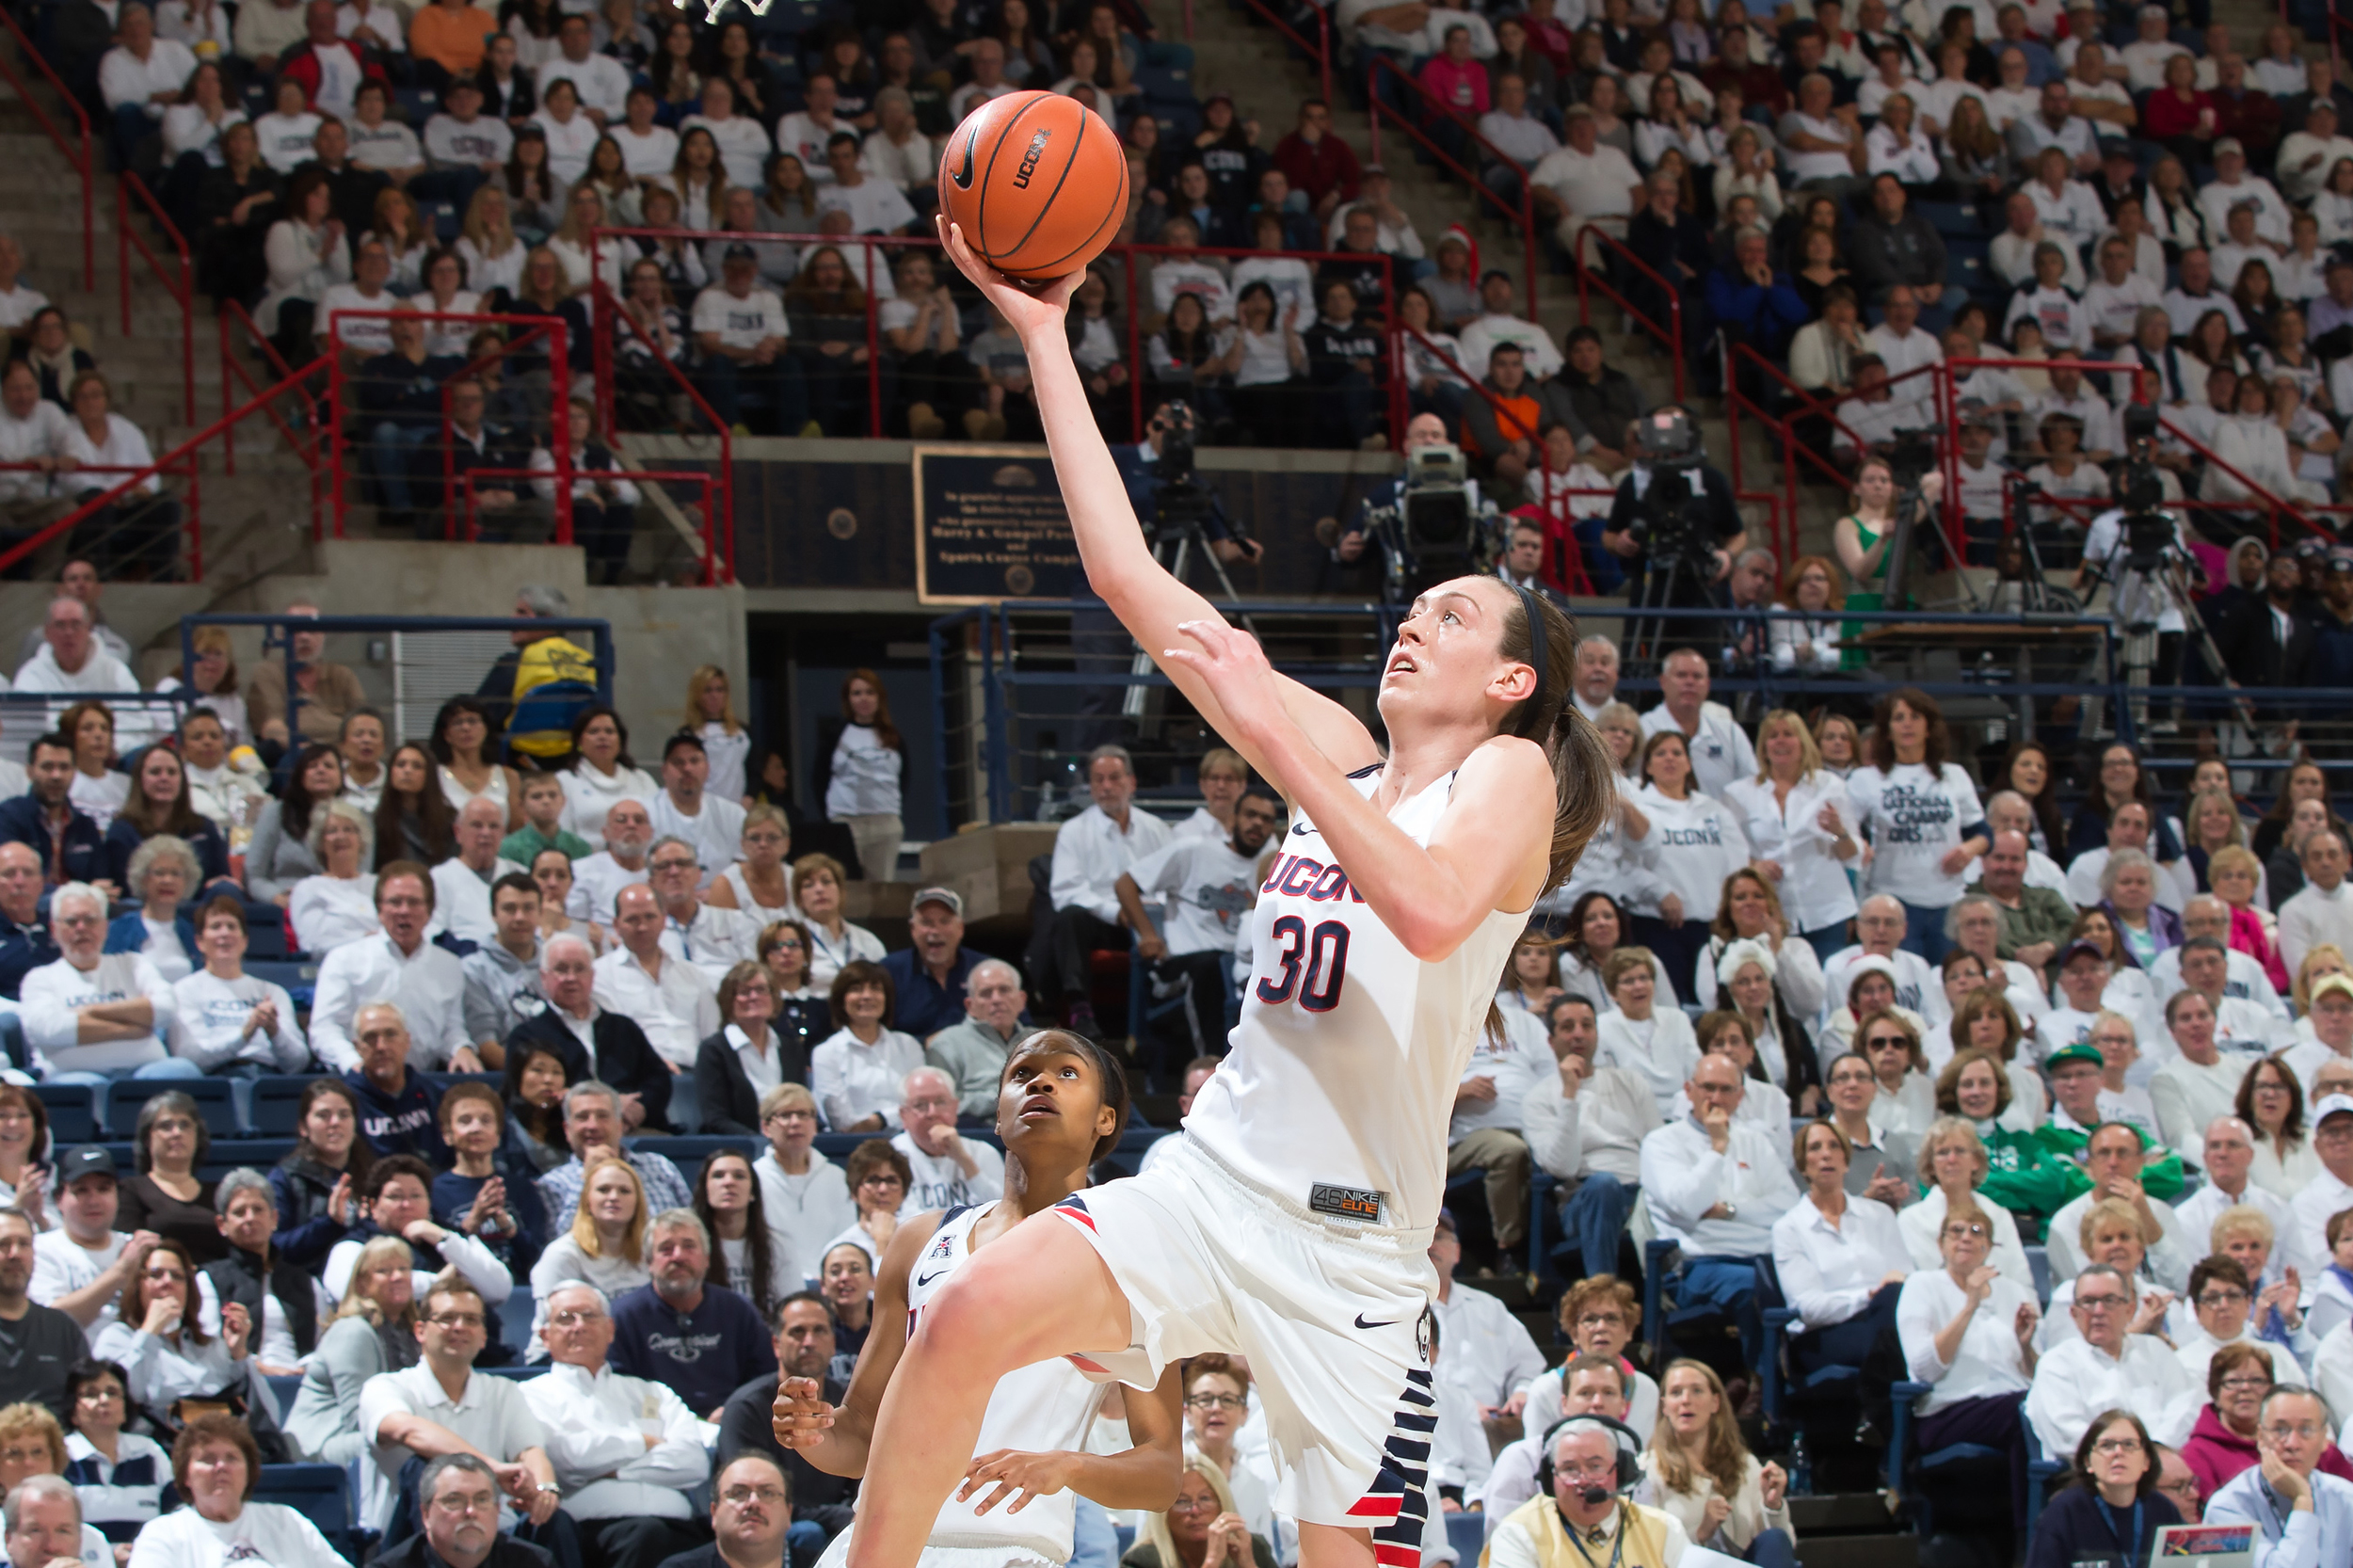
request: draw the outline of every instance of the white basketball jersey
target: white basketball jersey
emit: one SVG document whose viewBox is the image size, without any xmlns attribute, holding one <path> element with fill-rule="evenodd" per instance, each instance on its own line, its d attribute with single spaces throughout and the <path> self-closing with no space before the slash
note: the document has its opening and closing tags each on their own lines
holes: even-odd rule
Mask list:
<svg viewBox="0 0 2353 1568">
<path fill-rule="evenodd" d="M 1447 1175 L 1447 1138 L 1455 1093 L 1527 916 L 1492 910 L 1449 958 L 1428 963 L 1414 956 L 1364 901 L 1312 823 L 1302 815 L 1284 838 L 1254 910 L 1254 962 L 1229 1055 L 1200 1091 L 1184 1124 L 1188 1135 L 1245 1180 L 1323 1216 L 1417 1231 L 1435 1225 Z M 1388 820 L 1424 845 L 1449 800 L 1450 774 L 1394 808 Z M 1380 781 L 1377 764 L 1350 776 L 1368 799 Z"/>
<path fill-rule="evenodd" d="M 1016 1369 L 1001 1378 L 990 1395 L 974 1455 L 1003 1449 L 1026 1451 L 1081 1451 L 1105 1392 L 1102 1384 L 1091 1382 L 1067 1360 L 1058 1357 Z M 1075 1495 L 1067 1491 L 1033 1500 L 1016 1513 L 1007 1513 L 1010 1497 L 984 1515 L 974 1508 L 995 1489 L 989 1486 L 961 1503 L 952 1496 L 943 1504 L 929 1539 L 930 1547 L 1024 1549 L 1056 1563 L 1066 1562 L 1073 1551 Z M 968 1257 L 970 1228 L 1000 1201 L 951 1210 L 909 1274 L 907 1334 L 912 1335 L 926 1304 Z"/>
</svg>

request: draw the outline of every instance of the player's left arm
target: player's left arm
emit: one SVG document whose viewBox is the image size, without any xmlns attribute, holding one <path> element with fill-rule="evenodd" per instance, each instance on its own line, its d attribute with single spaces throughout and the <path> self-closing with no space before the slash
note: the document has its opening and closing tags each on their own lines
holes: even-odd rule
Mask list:
<svg viewBox="0 0 2353 1568">
<path fill-rule="evenodd" d="M 1171 650 L 1165 658 L 1203 674 L 1220 696 L 1230 721 L 1245 729 L 1272 781 L 1316 824 L 1358 892 L 1417 958 L 1433 962 L 1450 955 L 1491 911 L 1530 908 L 1546 877 L 1552 812 L 1528 810 L 1529 801 L 1552 802 L 1557 791 L 1544 750 L 1525 738 L 1497 736 L 1481 744 L 1458 768 L 1449 802 L 1426 848 L 1387 819 L 1279 705 L 1271 666 L 1255 638 L 1220 621 L 1190 621 L 1179 628 L 1193 646 Z M 1532 681 L 1533 671 L 1523 665 L 1503 680 Z"/>
<path fill-rule="evenodd" d="M 1128 1386 L 1120 1389 L 1133 1446 L 1112 1456 L 1072 1451 L 1035 1453 L 1001 1450 L 975 1458 L 955 1497 L 966 1501 L 987 1491 L 975 1512 L 985 1513 L 1004 1502 L 1006 1514 L 1019 1512 L 1032 1499 L 1070 1489 L 1107 1509 L 1163 1512 L 1172 1504 L 1182 1471 L 1181 1368 L 1173 1362 L 1149 1394 Z"/>
</svg>

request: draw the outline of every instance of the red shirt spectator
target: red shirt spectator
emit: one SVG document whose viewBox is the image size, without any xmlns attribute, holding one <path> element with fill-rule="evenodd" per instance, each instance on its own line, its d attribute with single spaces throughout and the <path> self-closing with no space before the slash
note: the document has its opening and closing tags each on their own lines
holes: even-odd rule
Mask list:
<svg viewBox="0 0 2353 1568">
<path fill-rule="evenodd" d="M 1332 130 L 1329 107 L 1322 101 L 1311 99 L 1303 103 L 1297 129 L 1275 146 L 1273 163 L 1281 169 L 1291 186 L 1305 193 L 1319 217 L 1326 217 L 1342 201 L 1357 199 L 1361 170 L 1354 151 Z"/>
</svg>

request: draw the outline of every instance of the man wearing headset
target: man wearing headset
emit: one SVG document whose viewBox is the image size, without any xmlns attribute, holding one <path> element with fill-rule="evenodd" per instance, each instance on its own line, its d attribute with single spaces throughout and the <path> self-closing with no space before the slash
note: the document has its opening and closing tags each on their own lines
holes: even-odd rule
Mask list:
<svg viewBox="0 0 2353 1568">
<path fill-rule="evenodd" d="M 1625 1424 L 1597 1416 L 1570 1416 L 1546 1435 L 1547 1456 L 1538 1477 L 1544 1491 L 1511 1513 L 1495 1530 L 1488 1544 L 1487 1568 L 1577 1568 L 1581 1562 L 1608 1568 L 1677 1568 L 1691 1544 L 1681 1525 L 1662 1511 L 1634 1503 L 1625 1495 L 1637 1481 L 1640 1441 Z"/>
</svg>

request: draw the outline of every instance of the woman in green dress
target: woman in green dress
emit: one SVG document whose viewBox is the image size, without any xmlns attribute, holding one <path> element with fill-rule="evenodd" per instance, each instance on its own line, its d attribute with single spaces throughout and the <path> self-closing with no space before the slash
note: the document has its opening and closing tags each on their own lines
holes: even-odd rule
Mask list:
<svg viewBox="0 0 2353 1568">
<path fill-rule="evenodd" d="M 1844 605 L 1849 611 L 1876 611 L 1884 607 L 1883 592 L 1886 559 L 1895 536 L 1894 525 L 1897 488 L 1891 466 L 1882 458 L 1866 456 L 1856 472 L 1853 510 L 1834 523 L 1834 542 L 1839 561 L 1852 582 Z M 1930 472 L 1920 481 L 1922 500 L 1932 508 L 1943 488 L 1943 475 Z M 1864 628 L 1850 626 L 1844 635 L 1849 639 Z"/>
</svg>

